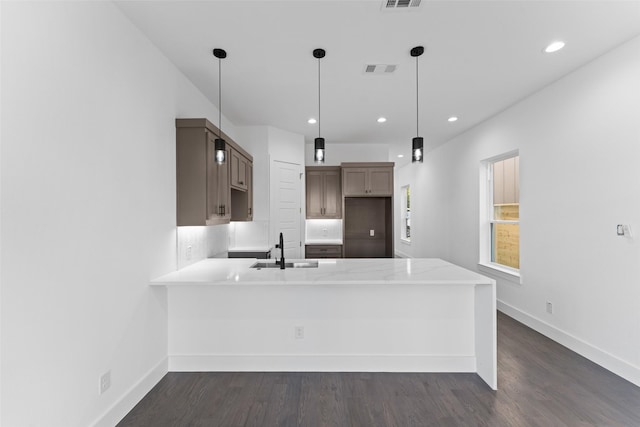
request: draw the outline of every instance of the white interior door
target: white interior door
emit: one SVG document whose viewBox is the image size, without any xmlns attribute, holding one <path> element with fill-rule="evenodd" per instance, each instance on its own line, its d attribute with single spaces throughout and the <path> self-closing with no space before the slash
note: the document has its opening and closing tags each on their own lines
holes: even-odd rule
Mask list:
<svg viewBox="0 0 640 427">
<path fill-rule="evenodd" d="M 270 179 L 271 183 L 271 238 L 274 246 L 278 241 L 280 231 L 284 236 L 285 259 L 297 259 L 304 258 L 301 253 L 301 165 L 274 160 L 271 163 Z M 272 251 L 273 258 L 280 258 L 280 249 Z"/>
</svg>

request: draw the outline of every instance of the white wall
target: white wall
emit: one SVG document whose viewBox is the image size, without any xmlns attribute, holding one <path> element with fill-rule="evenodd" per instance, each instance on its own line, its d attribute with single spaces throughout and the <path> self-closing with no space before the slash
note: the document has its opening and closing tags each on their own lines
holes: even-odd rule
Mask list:
<svg viewBox="0 0 640 427">
<path fill-rule="evenodd" d="M 268 129 L 269 149 L 269 153 L 271 160 L 293 163 L 304 166 L 304 153 L 305 149 L 304 136 L 269 126 Z"/>
<path fill-rule="evenodd" d="M 520 152 L 521 226 L 521 262 L 522 284 L 498 278 L 498 297 L 501 309 L 613 371 L 640 385 L 640 220 L 640 122 L 637 117 L 640 107 L 640 37 L 635 39 L 570 74 L 500 114 L 427 154 L 424 163 L 408 165 L 396 173 L 396 192 L 405 184 L 411 184 L 412 230 L 411 246 L 403 245 L 397 238 L 396 248 L 413 257 L 439 256 L 470 269 L 477 269 L 479 224 L 479 168 L 481 160 L 516 149 Z M 634 240 L 616 236 L 617 223 L 629 223 L 637 231 Z M 547 300 L 553 303 L 554 313 L 549 315 L 545 310 Z"/>
<path fill-rule="evenodd" d="M 338 166 L 343 162 L 385 162 L 389 161 L 389 147 L 385 144 L 338 143 L 333 143 L 325 142 L 325 161 L 324 166 Z M 310 166 L 315 165 L 314 160 L 314 143 L 305 144 L 305 165 Z"/>
<path fill-rule="evenodd" d="M 175 117 L 216 117 L 217 111 L 169 61 L 109 2 L 2 2 L 2 80 L 1 215 L 2 232 L 0 265 L 2 329 L 1 333 L 2 425 L 87 426 L 99 420 L 104 425 L 113 425 L 167 370 L 167 303 L 165 290 L 149 288 L 149 279 L 176 269 L 175 184 Z M 98 377 L 111 369 L 111 389 L 98 396 Z"/>
</svg>

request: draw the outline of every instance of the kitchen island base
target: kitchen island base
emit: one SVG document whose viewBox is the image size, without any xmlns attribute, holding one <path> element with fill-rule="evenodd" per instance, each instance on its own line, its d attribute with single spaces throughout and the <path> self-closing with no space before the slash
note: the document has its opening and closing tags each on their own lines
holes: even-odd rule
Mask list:
<svg viewBox="0 0 640 427">
<path fill-rule="evenodd" d="M 476 372 L 493 389 L 497 389 L 495 281 L 439 260 L 426 270 L 440 270 L 441 284 L 432 277 L 417 274 L 425 260 L 413 260 L 412 281 L 398 279 L 398 272 L 368 281 L 358 280 L 358 274 L 349 274 L 350 281 L 340 277 L 336 264 L 348 263 L 347 270 L 362 269 L 361 278 L 367 265 L 381 272 L 380 260 L 333 260 L 333 266 L 321 265 L 316 272 L 274 271 L 251 272 L 243 281 L 241 276 L 226 275 L 227 279 L 206 284 L 182 275 L 182 281 L 166 279 L 153 281 L 168 286 L 169 371 L 295 371 L 364 372 Z M 458 269 L 472 276 L 453 280 L 447 270 Z M 382 260 L 398 269 L 403 260 Z M 265 278 L 261 283 L 251 279 L 256 275 Z"/>
</svg>

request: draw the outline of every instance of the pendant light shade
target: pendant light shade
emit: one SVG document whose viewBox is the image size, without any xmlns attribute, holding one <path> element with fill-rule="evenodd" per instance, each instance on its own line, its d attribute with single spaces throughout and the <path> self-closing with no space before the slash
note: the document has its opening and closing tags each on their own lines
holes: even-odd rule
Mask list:
<svg viewBox="0 0 640 427">
<path fill-rule="evenodd" d="M 412 162 L 423 162 L 423 138 L 421 137 L 414 137 L 412 141 Z"/>
<path fill-rule="evenodd" d="M 318 137 L 320 138 L 315 138 L 314 147 L 314 161 L 317 163 L 324 163 L 325 143 L 325 142 L 324 138 Z"/>
<path fill-rule="evenodd" d="M 317 119 L 318 127 L 318 136 L 314 142 L 314 162 L 320 164 L 324 163 L 325 159 L 325 140 L 321 137 L 320 128 L 321 121 L 320 112 L 321 103 L 320 82 L 320 59 L 325 57 L 326 53 L 324 49 L 315 49 L 313 52 L 313 56 L 318 59 L 318 121 Z"/>
<path fill-rule="evenodd" d="M 424 52 L 424 46 L 417 46 L 412 48 L 410 52 L 411 56 L 416 58 L 416 137 L 413 138 L 412 143 L 412 162 L 423 162 L 424 149 L 423 138 L 419 136 L 419 104 L 418 100 L 419 96 L 418 85 L 419 80 L 418 63 L 418 59 Z"/>
<path fill-rule="evenodd" d="M 216 163 L 221 164 L 226 163 L 226 145 L 225 141 L 222 137 L 221 118 L 222 107 L 221 100 L 221 59 L 226 58 L 227 54 L 225 50 L 217 48 L 213 50 L 213 55 L 218 58 L 219 66 L 219 80 L 218 84 L 219 94 L 219 102 L 218 106 L 219 114 L 219 120 L 218 124 L 219 132 L 219 138 L 216 138 L 214 143 L 215 155 L 215 159 Z"/>
<path fill-rule="evenodd" d="M 220 138 L 216 138 L 214 144 L 215 153 L 215 157 L 216 163 L 221 164 L 225 163 L 226 159 L 226 145 L 225 140 Z"/>
</svg>

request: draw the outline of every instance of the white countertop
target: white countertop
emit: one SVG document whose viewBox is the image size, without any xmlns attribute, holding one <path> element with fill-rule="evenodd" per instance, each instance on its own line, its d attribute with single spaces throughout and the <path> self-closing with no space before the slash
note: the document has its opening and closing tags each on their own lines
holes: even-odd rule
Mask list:
<svg viewBox="0 0 640 427">
<path fill-rule="evenodd" d="M 384 284 L 494 284 L 493 280 L 471 271 L 439 259 L 411 259 L 389 258 L 363 259 L 335 259 L 319 260 L 318 268 L 290 268 L 283 270 L 275 268 L 255 269 L 249 267 L 258 260 L 237 258 L 233 259 L 213 259 L 209 258 L 196 263 L 177 271 L 152 280 L 150 285 L 159 286 L 212 285 L 331 285 L 357 284 L 361 285 Z M 260 260 L 272 262 L 276 260 Z"/>
</svg>

